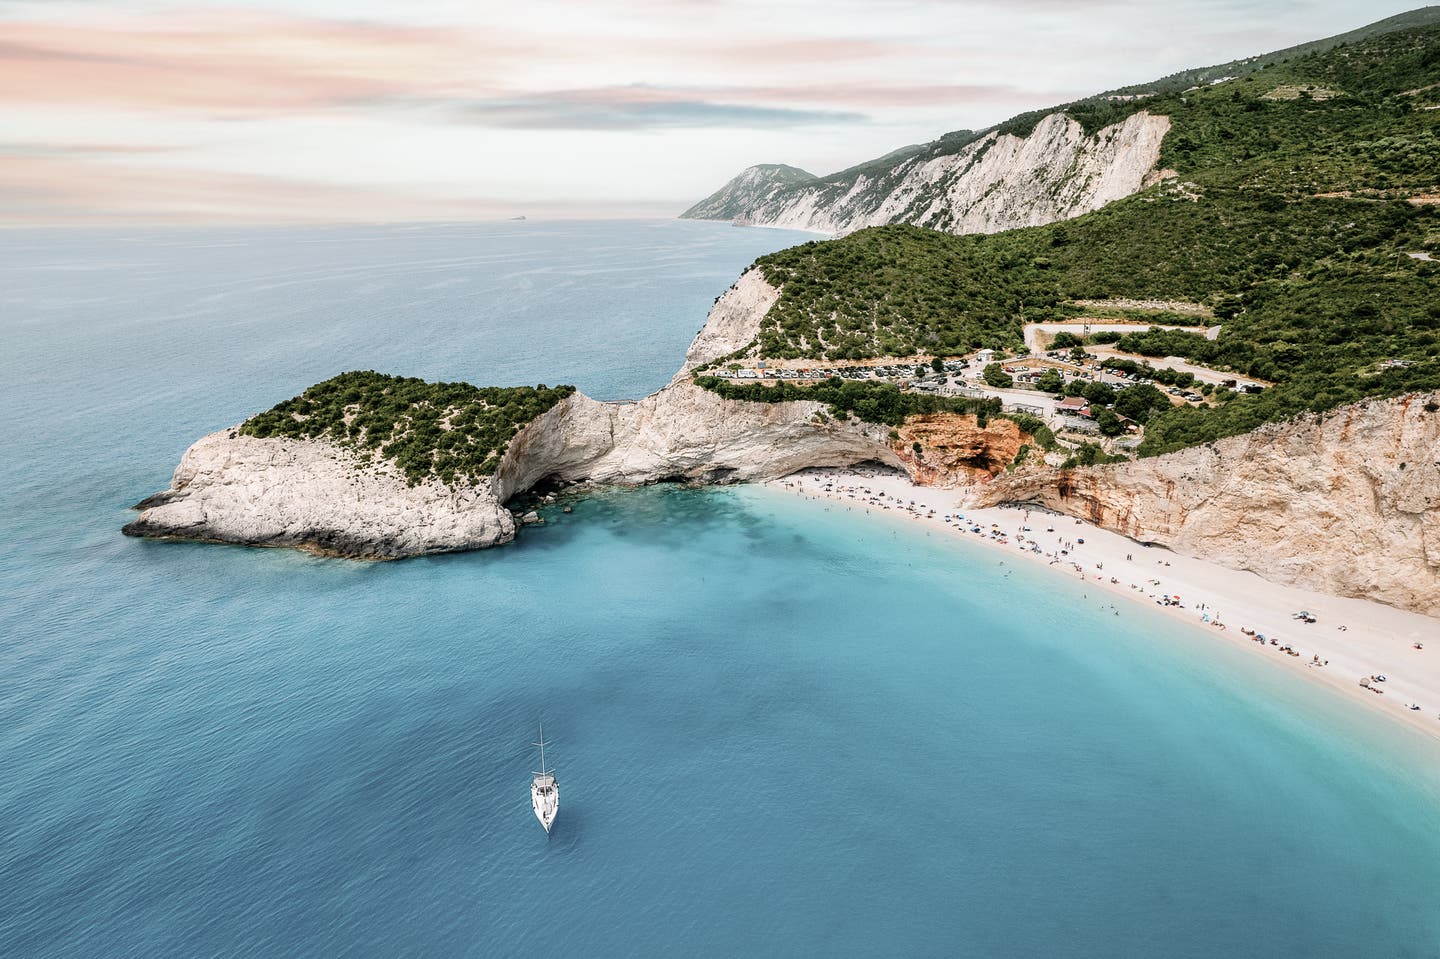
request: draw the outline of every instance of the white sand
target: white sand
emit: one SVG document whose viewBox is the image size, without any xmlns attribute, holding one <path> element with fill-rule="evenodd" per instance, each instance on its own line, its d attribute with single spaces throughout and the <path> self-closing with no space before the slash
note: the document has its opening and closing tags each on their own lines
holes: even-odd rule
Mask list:
<svg viewBox="0 0 1440 959">
<path fill-rule="evenodd" d="M 1221 641 L 1235 642 L 1273 661 L 1306 674 L 1390 716 L 1440 739 L 1440 620 L 1376 603 L 1272 583 L 1258 576 L 1141 545 L 1125 537 L 1070 517 L 1032 509 L 1016 507 L 971 509 L 960 506 L 962 492 L 917 486 L 902 474 L 881 469 L 809 469 L 766 485 L 811 497 L 826 498 L 963 537 L 1030 560 L 1120 596 L 1155 606 Z M 1378 675 L 1387 681 L 1370 683 L 1384 694 L 1362 688 L 1359 679 Z M 1294 619 L 1292 614 L 1304 610 L 1315 616 L 1315 624 Z M 1241 630 L 1249 629 L 1279 644 L 1261 643 Z M 1180 605 L 1164 606 L 1161 598 L 1179 595 Z M 1226 624 L 1224 630 L 1207 623 L 1206 617 Z M 1281 650 L 1287 644 L 1300 654 L 1292 657 Z"/>
</svg>

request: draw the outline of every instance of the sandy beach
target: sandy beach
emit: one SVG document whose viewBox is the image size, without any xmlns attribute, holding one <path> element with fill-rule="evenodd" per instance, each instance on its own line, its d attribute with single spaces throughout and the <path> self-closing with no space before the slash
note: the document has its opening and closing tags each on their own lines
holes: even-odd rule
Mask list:
<svg viewBox="0 0 1440 959">
<path fill-rule="evenodd" d="M 1163 548 L 1143 546 L 1123 536 L 1067 516 L 1022 507 L 964 508 L 964 491 L 915 486 L 904 474 L 879 468 L 808 469 L 765 485 L 808 497 L 833 500 L 872 514 L 886 515 L 948 533 L 1036 563 L 1133 602 L 1147 603 L 1223 642 L 1237 643 L 1265 658 L 1304 674 L 1435 738 L 1440 738 L 1440 620 L 1376 603 L 1272 583 L 1257 575 L 1182 556 Z M 1303 610 L 1314 622 L 1295 618 Z"/>
</svg>

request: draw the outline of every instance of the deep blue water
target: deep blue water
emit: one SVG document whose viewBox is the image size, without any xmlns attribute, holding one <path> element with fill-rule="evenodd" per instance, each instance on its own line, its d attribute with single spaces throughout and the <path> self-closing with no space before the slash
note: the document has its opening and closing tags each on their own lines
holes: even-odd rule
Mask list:
<svg viewBox="0 0 1440 959">
<path fill-rule="evenodd" d="M 572 382 L 602 399 L 638 395 L 665 383 L 712 300 L 756 254 L 806 237 L 695 222 L 0 235 L 0 498 L 0 956 L 818 955 L 1419 957 L 1440 955 L 1440 748 L 1273 665 L 1139 607 L 1114 612 L 1049 570 L 1001 567 L 994 552 L 764 489 L 622 491 L 590 498 L 503 550 L 368 566 L 277 551 L 132 541 L 117 535 L 130 503 L 163 486 L 186 443 L 345 368 L 366 368 L 492 383 Z M 543 716 L 562 787 L 562 813 L 548 842 L 527 806 L 535 722 Z"/>
</svg>

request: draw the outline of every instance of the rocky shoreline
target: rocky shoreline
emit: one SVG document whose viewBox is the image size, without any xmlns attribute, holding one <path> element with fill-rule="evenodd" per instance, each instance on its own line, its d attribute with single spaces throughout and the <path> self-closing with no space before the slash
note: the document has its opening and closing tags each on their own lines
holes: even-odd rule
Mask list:
<svg viewBox="0 0 1440 959">
<path fill-rule="evenodd" d="M 1253 571 L 1277 583 L 1302 586 L 1338 596 L 1358 597 L 1440 617 L 1440 392 L 1436 393 L 1366 401 L 1160 456 L 1127 463 L 1069 471 L 1049 470 L 1022 476 L 1003 476 L 976 494 L 976 505 L 1032 504 L 1068 514 L 1142 542 L 1161 544 L 1179 553 L 1234 569 Z"/>
<path fill-rule="evenodd" d="M 1127 536 L 1236 569 L 1253 570 L 1273 580 L 1440 616 L 1440 394 L 1366 402 L 1151 459 L 1075 470 L 1006 467 L 1022 441 L 1011 431 L 917 422 L 894 433 L 883 425 L 831 417 L 815 402 L 758 403 L 725 399 L 690 382 L 693 369 L 749 344 L 778 293 L 757 271 L 748 271 L 716 303 L 670 385 L 636 402 L 602 403 L 576 392 L 527 424 L 512 438 L 494 475 L 475 485 L 449 486 L 433 479 L 411 487 L 393 466 L 359 462 L 350 450 L 326 441 L 245 437 L 232 428 L 205 436 L 186 451 L 168 489 L 136 505 L 141 515 L 123 530 L 131 536 L 287 547 L 356 559 L 388 559 L 492 547 L 513 541 L 518 523 L 506 504 L 537 485 L 640 485 L 659 482 L 706 484 L 773 480 L 809 467 L 843 467 L 870 461 L 902 470 L 917 484 L 960 488 L 975 506 L 1030 503 L 1073 515 Z M 939 436 L 947 445 L 915 456 L 910 444 Z"/>
<path fill-rule="evenodd" d="M 390 559 L 503 545 L 514 539 L 517 523 L 505 504 L 540 483 L 637 485 L 667 481 L 707 484 L 771 479 L 810 466 L 841 466 L 871 460 L 902 467 L 883 426 L 816 416 L 824 407 L 813 402 L 759 403 L 727 400 L 690 383 L 690 371 L 749 342 L 779 293 L 753 270 L 718 299 L 671 385 L 634 403 L 602 403 L 576 392 L 527 424 L 511 440 L 494 475 L 484 483 L 449 486 L 435 479 L 411 487 L 392 465 L 360 463 L 349 449 L 327 441 L 249 437 L 230 427 L 202 438 L 186 451 L 167 489 L 137 504 L 141 516 L 123 528 L 127 535 L 303 549 L 328 555 L 365 559 Z"/>
</svg>

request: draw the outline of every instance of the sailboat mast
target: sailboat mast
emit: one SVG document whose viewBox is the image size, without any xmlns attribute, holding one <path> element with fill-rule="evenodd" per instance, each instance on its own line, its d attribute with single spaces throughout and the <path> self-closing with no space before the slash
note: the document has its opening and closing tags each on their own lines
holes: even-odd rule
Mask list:
<svg viewBox="0 0 1440 959">
<path fill-rule="evenodd" d="M 543 733 L 543 722 L 540 725 L 540 741 L 539 745 L 541 749 L 542 757 L 542 775 L 546 773 L 546 765 L 544 751 L 544 747 L 545 743 Z"/>
</svg>

